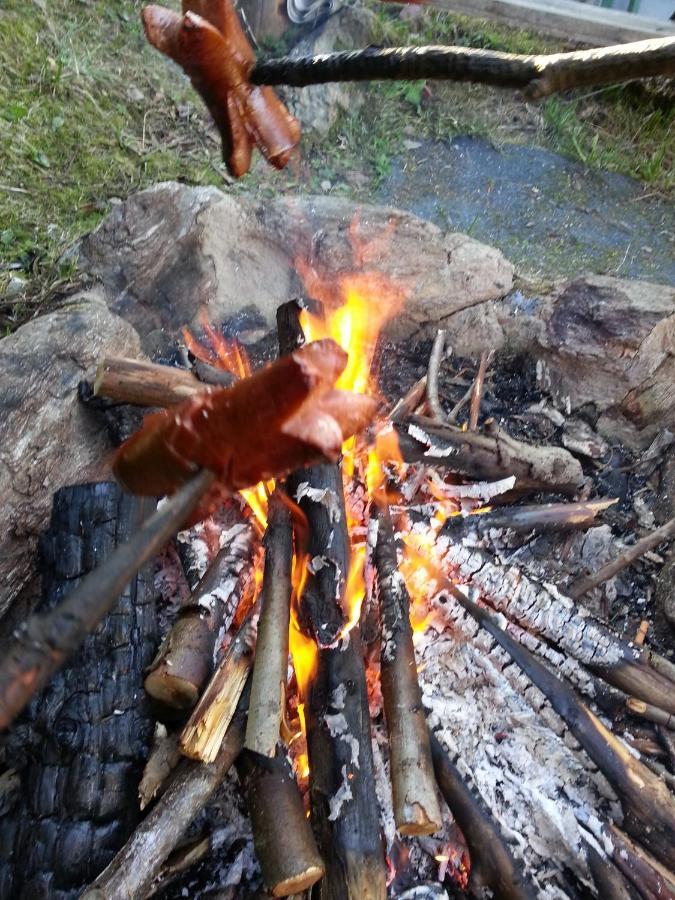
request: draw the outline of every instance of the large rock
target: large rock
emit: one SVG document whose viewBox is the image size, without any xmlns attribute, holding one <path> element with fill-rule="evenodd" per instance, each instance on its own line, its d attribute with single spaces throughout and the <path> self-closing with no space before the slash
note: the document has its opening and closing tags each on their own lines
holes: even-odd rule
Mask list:
<svg viewBox="0 0 675 900">
<path fill-rule="evenodd" d="M 101 279 L 109 307 L 132 323 L 140 334 L 143 347 L 151 356 L 166 353 L 183 325 L 198 325 L 199 306 L 206 306 L 209 319 L 218 324 L 252 303 L 270 326 L 274 323 L 277 306 L 304 291 L 294 264 L 298 258 L 317 266 L 332 279 L 356 269 L 383 273 L 405 288 L 410 298 L 390 331 L 394 337 L 437 327 L 438 323 L 458 310 L 505 295 L 512 287 L 513 267 L 499 251 L 461 234 L 446 234 L 432 224 L 407 213 L 382 207 L 356 206 L 349 200 L 323 197 L 283 197 L 261 201 L 225 195 L 214 188 L 193 188 L 168 182 L 139 193 L 117 206 L 94 233 L 83 240 L 79 253 L 79 268 Z M 360 223 L 356 229 L 350 227 L 357 209 Z"/>
<path fill-rule="evenodd" d="M 3 530 L 0 539 L 0 616 L 4 613 L 34 572 L 34 561 L 37 536 L 48 520 L 53 492 L 67 484 L 109 477 L 106 471 L 111 449 L 104 429 L 78 401 L 77 386 L 80 379 L 92 375 L 98 358 L 105 353 L 138 355 L 139 339 L 133 327 L 109 311 L 100 291 L 78 294 L 56 311 L 31 321 L 0 342 L 0 494 L 3 499 Z"/>
</svg>

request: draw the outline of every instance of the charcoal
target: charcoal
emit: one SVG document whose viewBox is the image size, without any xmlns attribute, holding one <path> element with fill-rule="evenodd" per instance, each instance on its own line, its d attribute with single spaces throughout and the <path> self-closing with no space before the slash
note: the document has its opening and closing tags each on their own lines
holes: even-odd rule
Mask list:
<svg viewBox="0 0 675 900">
<path fill-rule="evenodd" d="M 138 785 L 152 736 L 153 722 L 142 685 L 144 670 L 153 658 L 158 640 L 151 566 L 140 571 L 120 597 L 116 607 L 86 640 L 77 656 L 52 678 L 44 691 L 36 697 L 8 737 L 6 751 L 8 765 L 20 768 L 21 786 L 14 803 L 0 820 L 0 900 L 50 898 L 62 900 L 78 897 L 83 887 L 93 880 L 125 842 L 139 819 Z M 50 524 L 41 541 L 40 558 L 42 577 L 41 610 L 52 609 L 77 585 L 80 579 L 106 558 L 119 543 L 126 542 L 138 528 L 147 505 L 123 493 L 114 482 L 66 487 L 55 493 Z"/>
</svg>

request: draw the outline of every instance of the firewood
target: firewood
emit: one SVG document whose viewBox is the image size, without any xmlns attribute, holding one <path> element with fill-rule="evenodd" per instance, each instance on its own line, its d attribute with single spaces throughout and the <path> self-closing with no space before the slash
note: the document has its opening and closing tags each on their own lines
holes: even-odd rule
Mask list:
<svg viewBox="0 0 675 900">
<path fill-rule="evenodd" d="M 164 862 L 181 840 L 187 828 L 205 807 L 221 783 L 243 747 L 246 714 L 250 690 L 245 688 L 214 763 L 206 764 L 184 759 L 176 771 L 167 789 L 110 864 L 82 895 L 81 900 L 110 900 L 115 897 L 130 900 L 142 900 L 160 871 Z"/>
<path fill-rule="evenodd" d="M 626 703 L 626 707 L 631 713 L 661 725 L 671 730 L 675 730 L 675 715 L 667 713 L 663 710 L 636 698 L 629 697 Z"/>
<path fill-rule="evenodd" d="M 661 780 L 631 755 L 630 751 L 610 732 L 580 699 L 576 692 L 502 629 L 485 609 L 467 597 L 447 578 L 436 575 L 442 589 L 452 595 L 457 601 L 508 653 L 519 667 L 547 698 L 556 712 L 564 720 L 579 743 L 611 784 L 618 796 L 624 813 L 624 829 L 638 840 L 666 866 L 675 868 L 675 798 Z"/>
<path fill-rule="evenodd" d="M 189 602 L 181 608 L 155 659 L 145 680 L 145 690 L 154 698 L 173 708 L 190 709 L 195 705 L 213 671 L 215 642 L 221 629 L 228 628 L 239 603 L 250 569 L 253 552 L 252 547 L 253 531 L 250 525 L 241 523 L 230 528 L 230 536 L 193 592 Z"/>
<path fill-rule="evenodd" d="M 417 672 L 409 614 L 409 596 L 398 567 L 394 535 L 388 509 L 384 503 L 376 512 L 378 529 L 375 550 L 378 595 L 382 622 L 381 647 L 381 686 L 389 739 L 390 767 L 396 828 L 401 835 L 431 834 L 441 827 L 442 822 L 433 770 L 428 734 Z"/>
<path fill-rule="evenodd" d="M 275 755 L 285 703 L 285 691 L 288 669 L 290 604 L 292 588 L 291 575 L 293 556 L 293 533 L 288 503 L 281 499 L 278 487 L 268 504 L 268 524 L 264 539 L 265 557 L 255 661 L 252 680 L 251 697 L 246 736 L 246 748 L 268 757 Z"/>
<path fill-rule="evenodd" d="M 616 503 L 615 499 L 606 500 L 499 507 L 488 512 L 449 517 L 444 527 L 446 531 L 452 534 L 453 541 L 475 530 L 480 535 L 486 534 L 492 529 L 508 529 L 518 532 L 543 532 L 587 528 L 592 526 L 598 514 Z"/>
<path fill-rule="evenodd" d="M 340 638 L 345 622 L 341 607 L 349 564 L 349 545 L 341 473 L 337 465 L 319 465 L 292 473 L 287 482 L 289 493 L 306 515 L 308 526 L 308 559 L 321 559 L 321 564 L 310 569 L 299 610 L 303 626 L 319 645 L 317 669 L 304 700 L 310 773 L 310 798 L 313 828 L 327 873 L 317 888 L 322 900 L 386 900 L 386 876 L 374 776 L 365 670 L 357 627 Z M 284 305 L 277 316 L 281 354 L 287 352 L 301 340 L 296 303 Z"/>
<path fill-rule="evenodd" d="M 237 769 L 251 819 L 255 850 L 262 872 L 264 884 L 274 897 L 285 897 L 302 891 L 314 885 L 324 874 L 324 866 L 318 852 L 310 824 L 306 816 L 301 795 L 284 756 L 270 757 L 245 749 L 238 758 Z"/>
<path fill-rule="evenodd" d="M 179 743 L 181 751 L 188 757 L 209 763 L 215 760 L 249 676 L 254 658 L 258 610 L 258 603 L 247 615 L 228 647 L 219 665 L 181 733 Z"/>
<path fill-rule="evenodd" d="M 425 375 L 412 385 L 412 386 L 404 396 L 400 398 L 391 410 L 389 414 L 390 421 L 397 422 L 405 419 L 413 415 L 418 407 L 424 400 L 426 394 L 427 376 Z"/>
<path fill-rule="evenodd" d="M 632 840 L 624 832 L 612 823 L 603 823 L 602 828 L 603 847 L 610 853 L 615 864 L 631 883 L 644 900 L 675 900 L 675 879 L 672 868 L 668 869 Z"/>
<path fill-rule="evenodd" d="M 209 390 L 209 386 L 202 383 L 185 369 L 155 364 L 147 361 L 120 357 L 106 357 L 98 364 L 94 384 L 94 395 L 106 397 L 112 401 L 150 407 L 163 407 L 175 405 L 202 391 Z"/>
<path fill-rule="evenodd" d="M 583 483 L 583 473 L 579 461 L 563 448 L 548 446 L 535 446 L 516 440 L 494 424 L 487 423 L 483 433 L 465 432 L 453 425 L 439 425 L 433 420 L 414 416 L 406 422 L 395 424 L 401 452 L 405 462 L 423 462 L 444 467 L 451 471 L 473 478 L 490 480 L 510 476 L 516 476 L 516 488 L 519 492 L 547 490 L 570 494 L 577 492 Z"/>
<path fill-rule="evenodd" d="M 181 877 L 186 870 L 206 858 L 210 850 L 211 844 L 210 840 L 207 836 L 180 844 L 170 855 L 167 859 L 146 895 L 145 900 L 155 896 L 159 893 L 165 891 L 172 882 Z"/>
<path fill-rule="evenodd" d="M 586 859 L 599 896 L 603 900 L 638 900 L 639 896 L 633 887 L 624 877 L 621 872 L 612 861 L 598 851 L 592 844 L 587 842 L 585 846 Z"/>
<path fill-rule="evenodd" d="M 472 389 L 468 427 L 469 432 L 475 432 L 477 428 L 479 414 L 484 385 L 486 370 L 492 358 L 492 353 L 484 351 L 481 355 L 478 371 Z"/>
<path fill-rule="evenodd" d="M 171 774 L 183 758 L 178 741 L 180 736 L 175 733 L 168 733 L 164 725 L 157 723 L 155 731 L 155 739 L 145 766 L 138 790 L 140 810 L 143 810 L 162 793 Z"/>
<path fill-rule="evenodd" d="M 49 678 L 78 648 L 87 633 L 95 628 L 106 613 L 111 610 L 126 585 L 145 562 L 152 558 L 179 528 L 214 480 L 212 473 L 204 471 L 195 475 L 159 510 L 142 525 L 134 538 L 111 554 L 105 562 L 84 578 L 64 602 L 45 615 L 32 615 L 19 629 L 0 664 L 0 729 L 6 728 L 34 694 L 43 688 Z"/>
<path fill-rule="evenodd" d="M 438 381 L 440 364 L 442 360 L 445 347 L 446 337 L 446 330 L 439 329 L 433 344 L 428 366 L 426 389 L 427 402 L 433 417 L 438 423 L 442 423 L 446 421 L 446 417 L 439 398 L 439 390 Z"/>
<path fill-rule="evenodd" d="M 608 626 L 552 587 L 539 583 L 521 571 L 497 564 L 482 550 L 441 538 L 436 544 L 443 564 L 458 569 L 460 579 L 469 581 L 481 594 L 488 605 L 538 636 L 557 646 L 610 684 L 671 714 L 675 714 L 675 691 L 669 676 L 671 663 L 645 647 L 637 647 L 622 639 Z"/>
<path fill-rule="evenodd" d="M 469 889 L 475 896 L 485 896 L 488 891 L 494 896 L 508 900 L 534 900 L 535 894 L 515 861 L 496 824 L 466 784 L 436 736 L 429 730 L 430 745 L 436 779 L 441 792 L 465 838 L 471 854 Z"/>
<path fill-rule="evenodd" d="M 442 79 L 490 84 L 502 88 L 522 88 L 529 99 L 537 99 L 575 87 L 617 83 L 657 75 L 675 75 L 675 37 L 665 37 L 614 46 L 547 55 L 527 56 L 458 47 L 427 47 L 369 48 L 339 52 L 312 57 L 286 57 L 258 62 L 250 74 L 251 82 L 258 84 L 302 86 L 337 81 L 416 79 Z"/>
<path fill-rule="evenodd" d="M 613 560 L 593 573 L 579 579 L 567 588 L 567 593 L 576 600 L 593 588 L 609 580 L 640 557 L 660 544 L 670 540 L 675 536 L 675 517 L 666 523 L 627 548 Z"/>
</svg>

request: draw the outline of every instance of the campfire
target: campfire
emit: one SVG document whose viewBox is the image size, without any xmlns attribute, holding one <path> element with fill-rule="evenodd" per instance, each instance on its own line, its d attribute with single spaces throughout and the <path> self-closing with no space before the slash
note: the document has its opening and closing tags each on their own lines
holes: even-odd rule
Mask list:
<svg viewBox="0 0 675 900">
<path fill-rule="evenodd" d="M 672 523 L 598 570 L 555 583 L 555 566 L 536 558 L 532 545 L 547 539 L 548 556 L 580 565 L 579 539 L 615 501 L 611 496 L 588 499 L 591 489 L 578 460 L 563 448 L 519 439 L 484 411 L 494 360 L 488 352 L 468 370 L 450 410 L 443 372 L 452 336 L 439 331 L 422 377 L 409 381 L 405 395 L 394 400 L 386 383 L 399 382 L 400 353 L 381 336 L 403 307 L 410 287 L 369 271 L 369 254 L 387 244 L 387 233 L 365 241 L 356 218 L 351 229 L 354 271 L 334 274 L 315 260 L 296 260 L 307 299 L 278 308 L 278 364 L 260 369 L 250 363 L 244 347 L 204 320 L 202 333 L 183 335 L 189 369 L 109 357 L 99 366 L 93 398 L 110 418 L 128 405 L 159 408 L 118 451 L 114 471 L 136 494 L 174 493 L 128 544 L 89 577 L 59 606 L 30 622 L 0 671 L 5 725 L 113 604 L 122 585 L 182 526 L 156 574 L 164 597 L 163 640 L 144 672 L 143 731 L 149 737 L 152 712 L 159 722 L 140 782 L 140 809 L 118 844 L 88 858 L 86 897 L 143 897 L 162 889 L 166 896 L 204 896 L 213 882 L 243 898 L 262 885 L 271 895 L 334 898 L 436 897 L 463 894 L 500 897 L 675 896 L 673 775 L 649 753 L 658 733 L 672 755 L 675 668 L 644 644 L 644 630 L 628 641 L 584 607 L 582 597 L 673 533 Z M 215 418 L 239 403 L 244 398 L 244 436 L 219 483 L 208 470 L 221 436 Z M 265 410 L 303 375 L 311 384 L 299 414 Z M 287 473 L 243 488 L 237 481 L 266 466 L 256 458 L 255 439 Z M 96 505 L 84 495 L 59 500 L 63 515 L 86 517 Z M 254 438 L 256 427 L 274 420 L 279 431 Z M 203 832 L 205 809 L 212 809 L 212 835 Z M 339 460 L 329 462 L 337 424 Z M 192 443 L 180 443 L 188 422 Z"/>
</svg>

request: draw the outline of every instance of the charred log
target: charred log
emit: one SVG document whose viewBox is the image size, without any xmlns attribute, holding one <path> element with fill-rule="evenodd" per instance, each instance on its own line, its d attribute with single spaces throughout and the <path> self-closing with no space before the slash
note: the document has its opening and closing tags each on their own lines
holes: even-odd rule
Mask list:
<svg viewBox="0 0 675 900">
<path fill-rule="evenodd" d="M 10 756 L 22 756 L 27 762 L 21 773 L 20 807 L 11 809 L 0 824 L 0 843 L 4 850 L 0 864 L 0 897 L 77 897 L 82 887 L 107 865 L 133 829 L 138 818 L 137 785 L 152 734 L 152 718 L 142 690 L 143 671 L 153 653 L 157 636 L 151 571 L 145 568 L 133 577 L 95 633 L 88 636 L 71 664 L 52 677 L 42 694 L 33 700 L 9 741 Z M 137 532 L 149 505 L 123 494 L 114 482 L 67 487 L 56 493 L 49 527 L 41 542 L 43 582 L 40 614 L 48 614 L 76 590 L 79 582 Z"/>
<path fill-rule="evenodd" d="M 324 870 L 298 788 L 284 756 L 269 757 L 246 749 L 237 760 L 237 769 L 246 799 L 252 825 L 255 850 L 262 871 L 264 883 L 274 897 L 288 896 L 306 890 L 323 876 Z"/>
<path fill-rule="evenodd" d="M 620 829 L 610 823 L 603 825 L 603 844 L 610 853 L 615 864 L 644 900 L 675 900 L 675 878 L 671 870 L 665 868 L 640 846 L 633 841 Z"/>
<path fill-rule="evenodd" d="M 144 563 L 150 559 L 178 529 L 213 481 L 213 474 L 203 471 L 192 477 L 179 492 L 137 530 L 134 539 L 118 546 L 103 563 L 85 576 L 63 602 L 44 614 L 37 613 L 29 618 L 15 637 L 0 665 L 0 729 L 8 726 L 31 698 L 44 687 L 48 680 L 80 646 L 87 633 L 93 630 L 115 604 L 119 596 Z"/>
<path fill-rule="evenodd" d="M 508 529 L 518 532 L 536 532 L 559 531 L 588 528 L 592 526 L 598 514 L 617 502 L 615 499 L 596 501 L 540 504 L 525 506 L 512 506 L 493 509 L 489 512 L 449 517 L 444 527 L 447 532 L 455 540 L 475 531 L 479 535 L 485 535 L 492 529 Z"/>
<path fill-rule="evenodd" d="M 475 797 L 433 732 L 428 731 L 435 775 L 441 792 L 465 838 L 471 854 L 469 889 L 475 896 L 484 896 L 486 891 L 504 900 L 534 900 L 535 894 L 532 888 L 526 881 L 502 837 L 497 826 L 479 800 Z"/>
<path fill-rule="evenodd" d="M 249 690 L 245 688 L 214 763 L 207 764 L 186 760 L 177 768 L 165 792 L 107 867 L 82 895 L 81 900 L 106 900 L 117 897 L 133 900 L 144 898 L 169 855 L 177 846 L 189 825 L 206 806 L 233 764 L 243 745 Z"/>
<path fill-rule="evenodd" d="M 401 453 L 405 462 L 421 462 L 441 466 L 459 474 L 478 479 L 497 479 L 507 476 L 516 476 L 516 490 L 521 491 L 551 490 L 573 495 L 583 485 L 583 474 L 580 463 L 566 449 L 549 446 L 535 446 L 516 440 L 492 423 L 486 423 L 484 433 L 465 432 L 451 425 L 440 425 L 433 420 L 415 416 L 406 423 L 396 424 Z"/>
<path fill-rule="evenodd" d="M 151 666 L 145 681 L 145 689 L 154 698 L 176 709 L 190 709 L 195 705 L 213 671 L 216 639 L 221 630 L 229 627 L 245 587 L 253 552 L 252 548 L 253 530 L 248 524 L 239 524 L 232 527 L 224 536 L 224 545 L 194 591 L 189 603 L 181 609 L 158 654 Z"/>
<path fill-rule="evenodd" d="M 639 895 L 611 860 L 596 850 L 592 844 L 586 843 L 586 857 L 599 897 L 605 900 L 638 900 Z"/>
<path fill-rule="evenodd" d="M 442 824 L 426 723 L 418 677 L 409 616 L 409 595 L 398 568 L 396 547 L 388 509 L 384 506 L 376 512 L 378 532 L 375 550 L 375 561 L 382 626 L 381 641 L 381 686 L 389 738 L 390 766 L 396 828 L 402 834 L 433 834 Z"/>
</svg>

